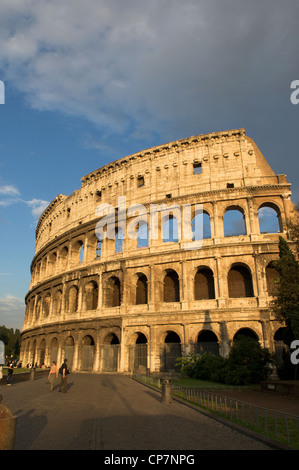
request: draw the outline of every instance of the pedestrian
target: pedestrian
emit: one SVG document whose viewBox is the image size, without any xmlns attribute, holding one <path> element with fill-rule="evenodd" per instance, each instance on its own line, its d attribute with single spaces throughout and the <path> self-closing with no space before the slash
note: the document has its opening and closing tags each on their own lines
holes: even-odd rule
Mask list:
<svg viewBox="0 0 299 470">
<path fill-rule="evenodd" d="M 3 370 L 1 365 L 0 367 L 0 382 L 2 380 L 3 376 Z"/>
<path fill-rule="evenodd" d="M 11 386 L 11 384 L 13 373 L 13 363 L 10 363 L 9 366 L 7 373 L 7 386 Z"/>
<path fill-rule="evenodd" d="M 66 393 L 67 381 L 67 375 L 70 373 L 68 368 L 67 365 L 67 359 L 64 359 L 64 361 L 60 369 L 59 368 L 59 373 L 61 376 L 61 381 L 60 386 L 58 391 L 61 392 L 62 389 L 63 393 Z"/>
<path fill-rule="evenodd" d="M 57 380 L 58 376 L 58 369 L 54 360 L 52 363 L 52 364 L 51 368 L 49 372 L 48 379 L 50 383 L 50 391 L 53 391 L 54 389 L 55 377 Z"/>
</svg>

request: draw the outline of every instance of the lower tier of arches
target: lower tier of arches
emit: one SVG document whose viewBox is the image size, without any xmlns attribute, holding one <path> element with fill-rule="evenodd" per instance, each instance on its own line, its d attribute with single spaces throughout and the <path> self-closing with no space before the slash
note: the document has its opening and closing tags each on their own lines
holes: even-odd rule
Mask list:
<svg viewBox="0 0 299 470">
<path fill-rule="evenodd" d="M 176 358 L 192 353 L 201 353 L 206 352 L 226 357 L 229 353 L 231 345 L 238 335 L 250 336 L 260 342 L 261 346 L 269 348 L 271 352 L 280 355 L 283 347 L 280 334 L 282 325 L 275 321 L 255 319 L 223 321 L 207 321 L 199 322 L 192 319 L 188 321 L 157 322 L 153 324 L 147 321 L 140 323 L 134 318 L 127 319 L 115 318 L 68 323 L 66 324 L 53 324 L 23 332 L 20 359 L 24 367 L 29 364 L 49 367 L 54 360 L 59 366 L 66 357 L 71 371 L 94 372 L 110 372 L 129 373 L 133 371 L 146 372 L 169 372 L 177 369 Z"/>
</svg>

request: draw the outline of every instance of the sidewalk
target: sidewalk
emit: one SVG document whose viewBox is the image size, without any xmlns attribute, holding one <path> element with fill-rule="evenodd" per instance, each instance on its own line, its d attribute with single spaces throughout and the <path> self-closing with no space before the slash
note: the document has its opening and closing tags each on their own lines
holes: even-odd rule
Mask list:
<svg viewBox="0 0 299 470">
<path fill-rule="evenodd" d="M 3 396 L 3 403 L 18 417 L 15 449 L 32 450 L 48 450 L 52 449 L 73 450 L 114 450 L 174 450 L 178 451 L 191 450 L 261 450 L 268 449 L 267 445 L 256 441 L 214 420 L 195 410 L 175 401 L 170 404 L 161 403 L 161 394 L 140 384 L 126 376 L 112 375 L 70 374 L 67 394 L 58 393 L 57 388 L 51 392 L 44 376 L 32 381 L 16 383 L 9 387 L 1 387 L 0 392 Z"/>
</svg>

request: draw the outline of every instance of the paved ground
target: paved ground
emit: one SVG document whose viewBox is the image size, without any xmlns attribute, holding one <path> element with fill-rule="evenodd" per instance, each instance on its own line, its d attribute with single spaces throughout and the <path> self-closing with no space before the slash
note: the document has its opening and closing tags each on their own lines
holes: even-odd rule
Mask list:
<svg viewBox="0 0 299 470">
<path fill-rule="evenodd" d="M 9 387 L 0 387 L 0 392 L 3 396 L 3 403 L 18 417 L 15 450 L 48 450 L 52 449 L 75 450 L 79 449 L 118 450 L 174 450 L 178 451 L 191 450 L 267 450 L 267 446 L 253 440 L 178 402 L 167 404 L 161 403 L 161 394 L 142 385 L 125 376 L 72 374 L 69 377 L 68 392 L 64 394 L 57 391 L 58 387 L 51 393 L 44 377 L 31 381 L 16 383 Z"/>
</svg>

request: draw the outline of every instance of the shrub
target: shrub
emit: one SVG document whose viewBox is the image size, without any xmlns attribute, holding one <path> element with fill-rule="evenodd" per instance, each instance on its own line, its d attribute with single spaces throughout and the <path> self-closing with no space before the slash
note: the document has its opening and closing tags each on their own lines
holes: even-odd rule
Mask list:
<svg viewBox="0 0 299 470">
<path fill-rule="evenodd" d="M 228 358 L 228 365 L 226 383 L 237 384 L 244 384 L 257 383 L 267 378 L 271 371 L 270 366 L 273 361 L 271 356 L 269 350 L 260 346 L 259 342 L 254 339 L 244 336 L 242 336 L 236 340 L 233 345 Z"/>
<path fill-rule="evenodd" d="M 206 380 L 235 385 L 247 385 L 257 383 L 267 378 L 271 371 L 271 367 L 272 359 L 269 350 L 265 348 L 261 348 L 260 344 L 254 339 L 243 336 L 235 341 L 227 358 L 210 354 L 190 354 L 187 356 L 179 358 L 177 362 L 181 367 L 181 373 L 193 379 Z"/>
</svg>

